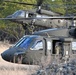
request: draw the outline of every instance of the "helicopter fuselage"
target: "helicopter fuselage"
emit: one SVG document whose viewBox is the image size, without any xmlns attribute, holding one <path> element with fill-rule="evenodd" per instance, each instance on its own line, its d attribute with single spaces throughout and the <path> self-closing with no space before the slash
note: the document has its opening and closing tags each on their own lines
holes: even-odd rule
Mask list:
<svg viewBox="0 0 76 75">
<path fill-rule="evenodd" d="M 71 21 L 68 20 L 66 21 L 65 19 L 30 19 L 30 20 L 26 20 L 22 18 L 42 18 L 42 17 L 49 17 L 49 16 L 59 16 L 59 14 L 50 11 L 47 11 L 47 10 L 41 10 L 42 11 L 41 14 L 36 13 L 36 10 L 31 10 L 29 11 L 29 10 L 19 10 L 15 12 L 14 14 L 10 15 L 5 18 L 8 18 L 8 19 L 11 18 L 10 21 L 15 22 L 20 24 L 25 24 L 25 27 L 26 25 L 34 25 L 35 26 L 47 27 L 47 28 L 59 28 L 62 27 L 63 28 L 63 27 L 67 27 L 68 26 L 69 27 L 71 25 Z M 45 12 L 47 12 L 45 13 Z M 48 13 L 46 14 L 46 13 Z"/>
<path fill-rule="evenodd" d="M 55 53 L 57 52 L 52 50 L 56 50 L 54 49 L 55 43 L 58 43 L 56 42 L 70 45 L 70 46 L 65 45 L 65 46 L 70 47 L 72 46 L 72 49 L 69 50 L 71 50 L 69 56 L 72 52 L 72 50 L 75 50 L 75 41 L 76 43 L 75 34 L 75 28 L 69 29 L 71 28 L 62 28 L 58 29 L 57 28 L 53 29 L 50 29 L 44 30 L 37 32 L 33 33 L 35 34 L 30 35 L 26 35 L 21 38 L 16 44 L 7 50 L 5 51 L 1 54 L 3 59 L 10 62 L 10 61 L 13 62 L 18 63 L 20 62 L 24 64 L 34 64 L 34 63 L 38 64 L 41 60 L 42 57 L 47 57 L 49 52 L 51 57 L 52 52 L 54 53 L 52 54 L 57 54 Z M 68 44 L 69 43 L 71 44 Z"/>
</svg>

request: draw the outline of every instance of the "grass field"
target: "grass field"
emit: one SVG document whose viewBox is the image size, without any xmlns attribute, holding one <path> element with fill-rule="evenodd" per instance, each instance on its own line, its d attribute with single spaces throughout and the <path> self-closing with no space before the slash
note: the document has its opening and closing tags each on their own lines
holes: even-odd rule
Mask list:
<svg viewBox="0 0 76 75">
<path fill-rule="evenodd" d="M 4 61 L 1 57 L 0 55 L 0 75 L 30 75 L 35 72 L 38 67 L 35 65 L 25 65 L 12 63 Z M 11 46 L 11 45 L 5 42 L 0 42 L 0 54 Z"/>
</svg>

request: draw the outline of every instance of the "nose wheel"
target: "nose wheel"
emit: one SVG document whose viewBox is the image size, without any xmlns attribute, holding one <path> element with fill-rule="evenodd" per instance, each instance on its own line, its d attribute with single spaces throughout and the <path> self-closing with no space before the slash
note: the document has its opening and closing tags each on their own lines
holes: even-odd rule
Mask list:
<svg viewBox="0 0 76 75">
<path fill-rule="evenodd" d="M 22 59 L 23 59 L 22 55 L 14 55 L 13 62 L 15 63 L 22 64 Z"/>
</svg>

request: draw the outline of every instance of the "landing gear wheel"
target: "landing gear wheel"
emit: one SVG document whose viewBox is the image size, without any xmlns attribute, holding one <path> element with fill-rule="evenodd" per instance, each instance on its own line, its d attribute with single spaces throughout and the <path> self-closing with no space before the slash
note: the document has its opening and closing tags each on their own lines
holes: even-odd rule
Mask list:
<svg viewBox="0 0 76 75">
<path fill-rule="evenodd" d="M 22 64 L 22 55 L 19 55 L 17 58 L 17 62 L 18 64 Z"/>
<path fill-rule="evenodd" d="M 23 59 L 22 55 L 16 55 L 18 56 L 14 56 L 13 62 L 15 63 L 22 64 L 22 59 Z"/>
</svg>

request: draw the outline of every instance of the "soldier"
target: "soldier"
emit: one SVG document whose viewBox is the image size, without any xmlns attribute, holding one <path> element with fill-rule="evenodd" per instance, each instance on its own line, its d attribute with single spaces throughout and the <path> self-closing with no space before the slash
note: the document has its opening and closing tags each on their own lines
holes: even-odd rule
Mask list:
<svg viewBox="0 0 76 75">
<path fill-rule="evenodd" d="M 55 50 L 57 55 L 61 54 L 62 50 L 62 46 L 61 42 L 57 42 L 55 45 Z"/>
</svg>

